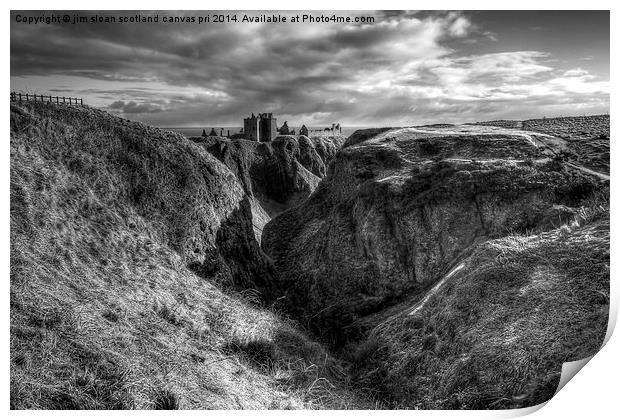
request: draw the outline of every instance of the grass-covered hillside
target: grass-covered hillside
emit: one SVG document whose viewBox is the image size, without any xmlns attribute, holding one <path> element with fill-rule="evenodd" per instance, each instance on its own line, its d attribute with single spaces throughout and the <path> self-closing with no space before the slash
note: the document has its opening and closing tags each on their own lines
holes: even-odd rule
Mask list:
<svg viewBox="0 0 620 420">
<path fill-rule="evenodd" d="M 366 317 L 389 307 L 411 295 L 421 296 L 433 286 L 442 272 L 474 244 L 487 239 L 502 237 L 513 231 L 519 232 L 546 229 L 563 222 L 574 212 L 580 201 L 598 187 L 597 179 L 556 161 L 547 144 L 556 145 L 555 139 L 542 134 L 489 127 L 461 126 L 394 129 L 382 132 L 374 137 L 344 147 L 330 166 L 329 173 L 303 206 L 290 209 L 268 223 L 263 233 L 262 247 L 274 261 L 277 273 L 274 278 L 276 289 L 286 291 L 280 302 L 317 332 L 333 334 L 330 339 L 341 343 L 357 335 L 356 325 Z"/>
<path fill-rule="evenodd" d="M 31 103 L 11 106 L 11 292 L 10 301 L 11 407 L 16 409 L 235 408 L 341 407 L 350 405 L 352 400 L 342 388 L 342 367 L 319 346 L 282 317 L 257 305 L 254 289 L 272 275 L 272 269 L 253 236 L 249 200 L 233 173 L 204 149 L 179 135 L 125 120 L 91 108 Z"/>
<path fill-rule="evenodd" d="M 209 137 L 194 140 L 87 107 L 36 103 L 11 104 L 10 255 L 10 402 L 13 409 L 455 408 L 510 408 L 531 406 L 551 398 L 557 386 L 563 362 L 588 357 L 597 351 L 605 335 L 609 302 L 609 179 L 586 140 L 575 147 L 575 138 L 552 130 L 576 125 L 566 120 L 515 127 L 437 124 L 433 126 L 363 130 L 348 138 L 279 137 L 269 144 Z M 603 141 L 604 122 L 588 131 Z"/>
<path fill-rule="evenodd" d="M 609 315 L 609 205 L 607 191 L 602 191 L 585 201 L 570 222 L 539 234 L 514 234 L 476 246 L 469 255 L 450 266 L 435 287 L 422 298 L 411 299 L 372 320 L 374 327 L 366 339 L 351 351 L 359 371 L 356 380 L 372 389 L 396 407 L 467 409 L 494 409 L 532 406 L 550 399 L 557 390 L 563 363 L 582 359 L 594 355 L 603 343 Z"/>
<path fill-rule="evenodd" d="M 568 156 L 575 163 L 606 174 L 610 174 L 610 117 L 608 114 L 591 116 L 550 118 L 527 120 L 523 122 L 523 129 L 535 131 L 552 135 L 566 140 L 568 145 Z"/>
<path fill-rule="evenodd" d="M 277 267 L 274 280 L 286 294 L 279 302 L 328 340 L 351 365 L 352 381 L 388 407 L 435 409 L 489 409 L 527 407 L 541 403 L 554 396 L 563 363 L 591 356 L 600 348 L 606 331 L 609 303 L 609 184 L 606 177 L 565 161 L 566 140 L 539 133 L 494 127 L 442 125 L 378 131 L 366 139 L 364 132 L 342 149 L 319 186 L 302 207 L 291 208 L 266 225 L 262 245 Z"/>
<path fill-rule="evenodd" d="M 610 155 L 610 115 L 605 115 L 599 115 L 572 117 L 564 117 L 533 119 L 522 121 L 510 120 L 489 121 L 475 124 L 480 125 L 522 129 L 547 134 L 565 140 L 566 146 L 564 151 L 565 157 L 575 164 L 609 175 Z"/>
</svg>

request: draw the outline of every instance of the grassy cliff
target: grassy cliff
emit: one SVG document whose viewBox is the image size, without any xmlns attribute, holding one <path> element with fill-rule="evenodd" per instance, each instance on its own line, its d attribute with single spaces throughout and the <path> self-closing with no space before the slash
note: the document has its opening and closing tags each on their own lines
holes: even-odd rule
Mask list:
<svg viewBox="0 0 620 420">
<path fill-rule="evenodd" d="M 538 234 L 515 234 L 482 243 L 448 269 L 434 288 L 422 298 L 410 299 L 373 319 L 375 326 L 359 346 L 352 346 L 353 360 L 359 368 L 356 380 L 375 390 L 393 406 L 432 409 L 495 409 L 533 406 L 551 398 L 557 390 L 563 363 L 593 356 L 604 342 L 609 313 L 609 205 L 607 193 L 603 191 L 583 202 L 578 214 L 568 223 Z"/>
<path fill-rule="evenodd" d="M 331 165 L 328 174 L 303 206 L 291 208 L 268 223 L 263 233 L 262 247 L 274 261 L 278 273 L 273 278 L 277 289 L 285 291 L 281 304 L 316 331 L 340 343 L 357 334 L 356 326 L 363 318 L 393 305 L 412 295 L 421 296 L 433 286 L 443 271 L 473 245 L 487 239 L 502 237 L 513 231 L 522 232 L 549 228 L 551 223 L 563 223 L 583 198 L 597 188 L 598 180 L 554 161 L 542 144 L 543 135 L 511 130 L 468 126 L 464 127 L 407 128 L 384 131 L 370 138 L 343 148 Z"/>
<path fill-rule="evenodd" d="M 342 368 L 320 345 L 310 340 L 289 321 L 257 304 L 256 289 L 272 275 L 272 268 L 253 237 L 249 199 L 232 172 L 203 149 L 182 136 L 125 120 L 91 108 L 44 104 L 11 106 L 11 407 L 19 409 L 240 408 L 341 407 L 351 404 L 348 394 L 341 390 Z"/>
<path fill-rule="evenodd" d="M 432 126 L 362 133 L 339 153 L 322 182 L 302 207 L 291 208 L 271 221 L 265 228 L 262 247 L 274 260 L 277 271 L 274 281 L 287 293 L 279 302 L 328 340 L 351 365 L 352 381 L 389 407 L 435 409 L 488 409 L 532 406 L 552 398 L 558 384 L 562 363 L 591 356 L 599 349 L 606 332 L 609 303 L 609 184 L 605 177 L 566 162 L 560 152 L 565 149 L 565 142 L 553 136 L 519 130 L 474 126 Z"/>
<path fill-rule="evenodd" d="M 535 405 L 553 396 L 563 362 L 593 355 L 605 336 L 609 302 L 609 192 L 603 154 L 592 153 L 592 134 L 605 143 L 605 121 L 588 129 L 588 120 L 528 121 L 534 132 L 494 127 L 438 125 L 412 128 L 363 130 L 352 136 L 340 151 L 344 138 L 280 137 L 270 144 L 214 138 L 191 141 L 180 135 L 133 122 L 87 107 L 31 103 L 11 106 L 10 400 L 14 409 L 377 408 L 508 408 Z M 331 352 L 303 332 L 310 327 L 319 341 L 332 345 Z M 578 127 L 578 139 L 565 133 Z"/>
</svg>

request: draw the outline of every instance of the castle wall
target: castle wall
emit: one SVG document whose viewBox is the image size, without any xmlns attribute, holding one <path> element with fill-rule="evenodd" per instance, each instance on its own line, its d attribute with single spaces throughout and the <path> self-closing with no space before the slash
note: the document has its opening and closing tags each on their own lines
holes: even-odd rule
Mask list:
<svg viewBox="0 0 620 420">
<path fill-rule="evenodd" d="M 278 135 L 277 128 L 276 119 L 272 117 L 272 113 L 263 113 L 256 116 L 253 113 L 251 117 L 244 119 L 244 137 L 249 140 L 266 142 L 271 141 Z"/>
<path fill-rule="evenodd" d="M 258 118 L 244 118 L 244 134 L 246 139 L 251 140 L 258 141 L 260 138 L 260 126 Z"/>
<path fill-rule="evenodd" d="M 272 118 L 261 118 L 260 123 L 260 134 L 259 139 L 263 142 L 272 141 L 277 135 L 277 130 L 276 119 Z"/>
</svg>

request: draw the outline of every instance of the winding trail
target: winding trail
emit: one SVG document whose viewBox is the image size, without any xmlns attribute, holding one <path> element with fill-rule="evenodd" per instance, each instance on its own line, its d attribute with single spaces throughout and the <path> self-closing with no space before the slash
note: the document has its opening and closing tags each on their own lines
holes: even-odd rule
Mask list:
<svg viewBox="0 0 620 420">
<path fill-rule="evenodd" d="M 610 176 L 593 170 L 585 167 L 583 166 L 573 164 L 573 163 L 568 162 L 565 164 L 573 168 L 581 171 L 585 173 L 599 177 L 601 179 L 606 180 L 610 180 Z"/>
<path fill-rule="evenodd" d="M 465 267 L 465 263 L 461 263 L 453 269 L 446 275 L 431 289 L 427 292 L 423 299 L 414 306 L 409 314 L 410 316 L 416 314 L 419 310 L 423 308 L 423 307 L 430 298 L 436 294 L 439 290 L 446 282 L 449 279 L 457 272 L 461 270 Z"/>
<path fill-rule="evenodd" d="M 557 153 L 567 149 L 566 140 L 555 137 L 548 136 L 546 137 L 538 139 L 542 145 L 542 147 L 548 150 L 557 155 Z M 603 180 L 609 181 L 611 176 L 571 162 L 563 162 L 568 166 L 587 174 L 595 176 Z M 550 145 L 545 141 L 550 141 L 555 144 Z"/>
</svg>

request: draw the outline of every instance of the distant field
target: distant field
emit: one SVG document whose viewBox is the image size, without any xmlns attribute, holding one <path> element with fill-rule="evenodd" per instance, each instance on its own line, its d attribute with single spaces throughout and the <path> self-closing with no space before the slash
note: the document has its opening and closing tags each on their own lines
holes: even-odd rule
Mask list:
<svg viewBox="0 0 620 420">
<path fill-rule="evenodd" d="M 500 120 L 474 123 L 476 124 L 520 129 L 538 132 L 561 138 L 568 141 L 571 161 L 603 173 L 609 174 L 610 126 L 610 115 L 595 115 L 593 116 L 566 117 L 535 119 L 521 121 L 513 120 Z"/>
</svg>

